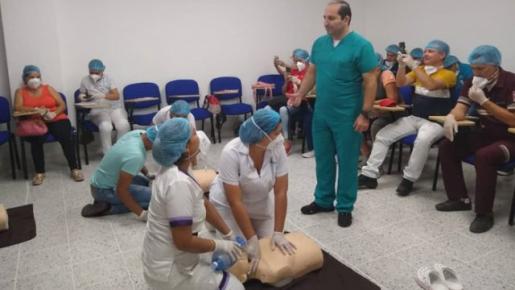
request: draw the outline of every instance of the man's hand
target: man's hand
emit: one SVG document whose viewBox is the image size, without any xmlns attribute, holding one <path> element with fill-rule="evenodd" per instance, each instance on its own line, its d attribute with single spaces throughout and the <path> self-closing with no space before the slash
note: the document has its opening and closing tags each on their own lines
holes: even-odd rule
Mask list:
<svg viewBox="0 0 515 290">
<path fill-rule="evenodd" d="M 143 222 L 146 222 L 147 221 L 148 213 L 146 210 L 142 210 L 140 214 L 136 217 L 137 219 Z"/>
<path fill-rule="evenodd" d="M 369 119 L 360 113 L 356 119 L 354 123 L 354 127 L 355 131 L 360 132 L 366 132 L 364 131 L 368 130 L 369 124 Z"/>
<path fill-rule="evenodd" d="M 417 63 L 410 55 L 406 54 L 400 54 L 397 59 L 400 64 L 403 64 L 407 66 L 412 70 L 416 68 L 417 67 Z"/>
<path fill-rule="evenodd" d="M 488 99 L 485 95 L 483 90 L 477 87 L 473 86 L 469 89 L 468 95 L 471 100 L 477 103 L 482 106 Z"/>
<path fill-rule="evenodd" d="M 454 115 L 450 114 L 448 114 L 445 119 L 444 125 L 443 126 L 444 130 L 444 134 L 447 139 L 452 142 L 453 142 L 455 133 L 459 132 L 458 131 L 458 125 L 456 120 L 455 119 Z"/>
</svg>

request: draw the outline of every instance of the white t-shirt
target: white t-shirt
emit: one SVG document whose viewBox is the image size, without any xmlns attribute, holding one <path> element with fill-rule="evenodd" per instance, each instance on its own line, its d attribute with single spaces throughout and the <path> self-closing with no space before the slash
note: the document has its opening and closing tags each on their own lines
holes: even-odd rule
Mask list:
<svg viewBox="0 0 515 290">
<path fill-rule="evenodd" d="M 142 257 L 144 270 L 146 274 L 158 280 L 167 281 L 172 267 L 176 267 L 179 272 L 188 274 L 199 263 L 199 254 L 186 252 L 177 249 L 172 239 L 171 228 L 190 225 L 193 233 L 198 233 L 203 228 L 206 214 L 203 191 L 194 179 L 180 171 L 176 166 L 160 169 L 152 186 L 152 196 L 148 211 L 148 218 L 143 246 L 143 252 Z"/>
<path fill-rule="evenodd" d="M 259 175 L 249 154 L 248 145 L 242 143 L 241 138 L 235 138 L 226 145 L 223 150 L 219 162 L 219 174 L 214 180 L 210 190 L 210 198 L 212 202 L 220 206 L 229 207 L 224 188 L 223 183 L 240 186 L 242 194 L 242 199 L 246 207 L 251 218 L 256 219 L 265 219 L 273 216 L 273 203 L 272 190 L 275 184 L 276 178 L 288 174 L 287 157 L 283 144 L 279 144 L 274 148 L 266 149 L 263 164 Z"/>
<path fill-rule="evenodd" d="M 155 125 L 163 123 L 168 120 L 170 119 L 170 111 L 171 105 L 168 105 L 159 110 L 154 117 L 152 121 L 153 124 Z M 192 127 L 192 128 L 196 130 L 196 126 L 195 119 L 192 113 L 189 113 L 187 117 Z"/>
<path fill-rule="evenodd" d="M 81 94 L 88 94 L 94 96 L 98 96 L 105 95 L 111 90 L 117 88 L 113 79 L 104 73 L 100 79 L 96 82 L 91 79 L 89 75 L 84 77 L 81 81 L 80 90 L 79 88 Z M 96 97 L 94 101 L 103 102 L 110 104 L 113 109 L 117 108 L 121 108 L 121 96 L 120 99 L 115 101 L 103 99 L 97 99 Z"/>
</svg>

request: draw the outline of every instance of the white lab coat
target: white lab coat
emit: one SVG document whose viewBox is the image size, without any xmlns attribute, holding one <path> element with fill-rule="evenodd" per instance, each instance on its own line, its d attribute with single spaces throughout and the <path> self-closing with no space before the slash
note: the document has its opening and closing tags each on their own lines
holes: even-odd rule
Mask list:
<svg viewBox="0 0 515 290">
<path fill-rule="evenodd" d="M 177 166 L 162 168 L 158 173 L 152 187 L 152 197 L 148 211 L 148 219 L 144 241 L 142 258 L 145 280 L 152 289 L 217 289 L 221 285 L 228 289 L 244 289 L 240 282 L 232 275 L 213 271 L 210 266 L 210 254 L 204 255 L 181 251 L 174 244 L 171 233 L 171 228 L 190 225 L 193 233 L 198 233 L 203 229 L 206 215 L 203 192 L 198 184 L 192 178 L 180 171 Z"/>
<path fill-rule="evenodd" d="M 235 138 L 224 147 L 219 163 L 219 174 L 215 179 L 210 189 L 210 199 L 227 223 L 235 233 L 241 235 L 241 232 L 235 220 L 226 197 L 223 183 L 235 185 L 240 187 L 242 195 L 242 200 L 247 210 L 253 224 L 255 230 L 260 238 L 272 235 L 274 228 L 274 202 L 273 189 L 277 177 L 285 176 L 288 172 L 287 163 L 287 156 L 283 146 L 280 144 L 274 148 L 267 149 L 265 153 L 264 160 L 260 173 L 258 173 L 249 154 L 248 145 L 244 144 L 239 138 Z"/>
</svg>

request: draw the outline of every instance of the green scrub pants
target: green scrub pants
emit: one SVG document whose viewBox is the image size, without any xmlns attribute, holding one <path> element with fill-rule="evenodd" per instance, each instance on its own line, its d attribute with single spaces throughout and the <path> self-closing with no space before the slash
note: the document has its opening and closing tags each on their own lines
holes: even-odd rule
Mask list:
<svg viewBox="0 0 515 290">
<path fill-rule="evenodd" d="M 317 183 L 315 191 L 315 200 L 316 204 L 322 207 L 329 208 L 333 206 L 336 197 L 336 210 L 339 212 L 352 212 L 357 195 L 357 170 L 362 134 L 354 130 L 353 125 L 355 121 L 340 121 L 336 118 L 329 116 L 322 116 L 319 110 L 315 110 L 312 128 L 316 162 L 316 171 Z M 338 182 L 336 191 L 335 192 L 336 174 L 336 166 L 335 155 L 337 156 L 338 164 Z"/>
</svg>

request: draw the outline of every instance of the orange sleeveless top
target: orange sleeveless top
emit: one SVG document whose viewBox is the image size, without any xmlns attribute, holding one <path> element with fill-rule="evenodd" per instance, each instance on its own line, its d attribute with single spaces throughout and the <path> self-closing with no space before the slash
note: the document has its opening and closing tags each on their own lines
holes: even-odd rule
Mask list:
<svg viewBox="0 0 515 290">
<path fill-rule="evenodd" d="M 23 102 L 23 106 L 28 107 L 44 107 L 53 112 L 57 109 L 58 104 L 52 95 L 49 90 L 48 85 L 41 85 L 41 96 L 34 96 L 30 91 L 30 90 L 25 87 L 21 87 L 21 94 Z M 54 118 L 51 122 L 67 119 L 67 115 L 63 112 Z"/>
</svg>

